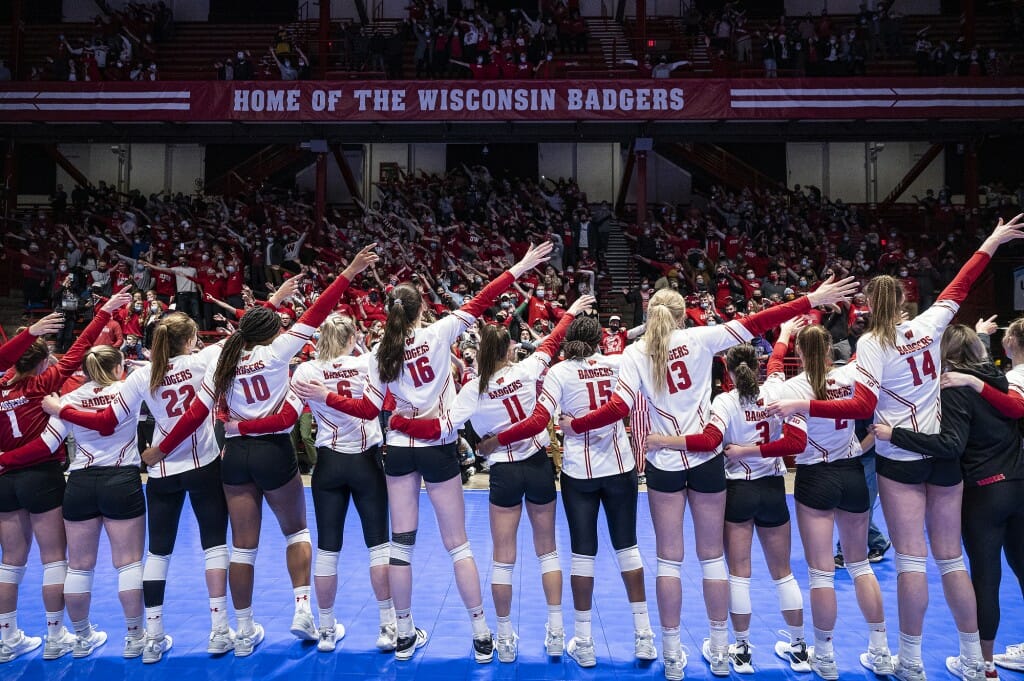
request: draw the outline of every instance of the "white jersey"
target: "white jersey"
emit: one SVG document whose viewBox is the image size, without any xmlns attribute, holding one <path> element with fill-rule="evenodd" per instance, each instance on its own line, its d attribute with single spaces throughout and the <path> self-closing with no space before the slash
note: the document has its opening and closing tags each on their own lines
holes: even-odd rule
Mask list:
<svg viewBox="0 0 1024 681">
<path fill-rule="evenodd" d="M 1014 366 L 1006 375 L 1010 390 L 1015 392 L 1024 398 L 1024 363 Z"/>
<path fill-rule="evenodd" d="M 595 354 L 587 358 L 563 361 L 550 369 L 545 377 L 538 400 L 551 415 L 555 417 L 560 413 L 576 418 L 594 410 L 610 400 L 620 369 L 621 355 L 606 356 Z M 622 420 L 610 425 L 564 438 L 562 457 L 562 472 L 575 479 L 590 479 L 620 474 L 631 470 L 636 466 Z"/>
<path fill-rule="evenodd" d="M 806 420 L 807 448 L 795 458 L 798 465 L 808 465 L 860 456 L 862 451 L 855 429 L 855 421 L 847 419 L 817 418 L 808 416 Z M 799 374 L 786 381 L 784 373 L 772 373 L 765 382 L 761 391 L 767 403 L 785 399 L 811 400 L 816 398 L 804 371 Z M 826 379 L 826 388 L 829 399 L 845 399 L 853 396 L 854 386 L 859 374 L 854 363 L 830 369 Z"/>
<path fill-rule="evenodd" d="M 139 466 L 140 462 L 137 440 L 138 418 L 120 421 L 111 435 L 102 435 L 96 431 L 71 424 L 69 430 L 75 436 L 76 454 L 68 469 L 73 471 L 93 467 Z M 90 381 L 77 389 L 63 396 L 60 401 L 61 407 L 70 406 L 78 410 L 101 412 L 118 397 L 122 387 L 121 381 L 107 386 L 101 386 L 95 382 Z"/>
<path fill-rule="evenodd" d="M 310 339 L 316 329 L 306 324 L 296 324 L 275 338 L 270 345 L 259 345 L 242 353 L 237 363 L 235 376 L 224 396 L 229 420 L 240 421 L 256 420 L 279 413 L 287 401 L 295 404 L 297 399 L 290 391 L 290 361 Z M 213 362 L 207 369 L 199 397 L 210 411 L 214 412 L 215 378 L 217 363 Z M 274 434 L 289 433 L 292 428 L 288 427 Z"/>
<path fill-rule="evenodd" d="M 541 352 L 536 352 L 521 362 L 505 366 L 491 377 L 486 390 L 481 394 L 477 376 L 462 387 L 455 400 L 449 425 L 442 429 L 442 437 L 449 435 L 463 426 L 467 420 L 472 423 L 474 431 L 481 437 L 501 432 L 532 415 L 537 402 L 538 384 L 543 373 L 550 363 L 551 357 Z M 525 460 L 550 444 L 550 437 L 546 429 L 532 437 L 499 447 L 487 459 L 489 465 Z"/>
<path fill-rule="evenodd" d="M 756 401 L 741 401 L 739 393 L 735 390 L 718 394 L 711 406 L 711 421 L 723 434 L 723 447 L 731 444 L 744 445 L 763 445 L 780 438 L 782 431 L 782 420 L 768 416 L 765 406 L 765 399 L 760 395 Z M 751 457 L 726 457 L 725 464 L 726 478 L 732 480 L 752 480 L 786 473 L 782 457 Z"/>
<path fill-rule="evenodd" d="M 857 344 L 857 380 L 877 396 L 878 401 L 875 413 L 875 422 L 927 434 L 936 434 L 941 430 L 940 381 L 941 356 L 939 350 L 940 337 L 960 307 L 953 300 L 939 300 L 915 319 L 899 324 L 896 329 L 896 347 L 884 344 L 872 334 L 866 334 Z M 880 456 L 899 461 L 913 461 L 929 458 L 925 455 L 899 448 L 890 441 L 877 441 L 875 450 Z"/>
<path fill-rule="evenodd" d="M 147 404 L 155 422 L 152 446 L 158 446 L 176 425 L 181 416 L 187 412 L 193 401 L 202 391 L 203 380 L 208 370 L 215 368 L 222 348 L 219 343 L 205 347 L 201 352 L 171 358 L 164 377 L 157 389 L 151 392 L 149 386 L 153 367 L 148 364 L 133 371 L 121 386 L 119 395 L 111 404 L 119 423 L 127 421 L 137 422 L 143 401 Z M 200 468 L 209 464 L 220 454 L 214 431 L 214 414 L 211 413 L 195 431 L 155 466 L 148 467 L 148 474 L 152 477 L 161 478 Z"/>
<path fill-rule="evenodd" d="M 655 393 L 651 380 L 652 373 L 651 358 L 646 352 L 646 341 L 642 340 L 627 347 L 624 353 L 615 392 L 631 409 L 640 393 L 646 398 L 650 420 L 650 433 L 678 436 L 702 433 L 710 417 L 711 372 L 714 355 L 728 348 L 751 339 L 751 333 L 738 321 L 730 321 L 723 325 L 674 330 L 669 340 L 667 365 L 661 370 L 667 373 L 666 387 L 659 393 Z M 687 452 L 674 449 L 661 449 L 647 452 L 647 459 L 658 468 L 667 471 L 676 471 L 693 468 L 710 460 L 720 453 L 720 449 L 710 452 Z"/>
<path fill-rule="evenodd" d="M 388 431 L 387 444 L 391 446 L 410 447 L 441 446 L 455 441 L 456 437 L 451 413 L 457 391 L 451 369 L 452 363 L 451 346 L 466 329 L 475 322 L 475 318 L 462 310 L 457 310 L 428 326 L 417 329 L 405 339 L 404 365 L 397 379 L 388 383 L 381 381 L 375 352 L 370 362 L 365 396 L 379 409 L 383 406 L 386 392 L 390 390 L 396 402 L 395 413 L 411 418 L 440 420 L 442 436 L 437 440 L 421 440 L 392 429 Z"/>
<path fill-rule="evenodd" d="M 383 441 L 383 435 L 378 418 L 366 420 L 356 418 L 330 408 L 321 402 L 310 402 L 309 406 L 317 425 L 315 446 L 329 448 L 334 451 L 347 454 L 358 454 Z M 293 381 L 320 381 L 330 390 L 343 396 L 358 399 L 362 398 L 368 372 L 369 354 L 357 356 L 342 356 L 329 361 L 319 359 L 299 364 L 293 375 Z"/>
</svg>

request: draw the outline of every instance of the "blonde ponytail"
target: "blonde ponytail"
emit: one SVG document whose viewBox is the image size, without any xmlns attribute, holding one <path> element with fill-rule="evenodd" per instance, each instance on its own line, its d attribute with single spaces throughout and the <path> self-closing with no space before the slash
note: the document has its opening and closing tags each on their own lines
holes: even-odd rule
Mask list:
<svg viewBox="0 0 1024 681">
<path fill-rule="evenodd" d="M 661 394 L 666 388 L 666 377 L 669 343 L 672 333 L 678 328 L 684 317 L 686 308 L 685 301 L 677 291 L 667 288 L 658 291 L 649 299 L 648 312 L 644 341 L 646 353 L 651 357 L 651 382 L 655 394 Z"/>
<path fill-rule="evenodd" d="M 123 356 L 120 351 L 109 345 L 101 345 L 90 348 L 83 361 L 83 371 L 88 379 L 104 387 L 111 385 L 119 380 L 116 372 L 117 367 L 123 364 Z"/>
</svg>

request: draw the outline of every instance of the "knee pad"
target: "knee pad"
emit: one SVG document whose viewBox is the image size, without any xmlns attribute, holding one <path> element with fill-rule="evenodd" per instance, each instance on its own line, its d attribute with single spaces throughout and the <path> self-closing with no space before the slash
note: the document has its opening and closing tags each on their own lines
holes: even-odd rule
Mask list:
<svg viewBox="0 0 1024 681">
<path fill-rule="evenodd" d="M 170 557 L 169 555 L 160 555 L 147 553 L 143 573 L 143 581 L 147 582 L 154 581 L 166 581 L 168 572 Z"/>
<path fill-rule="evenodd" d="M 388 543 L 382 543 L 369 548 L 369 563 L 370 567 L 374 567 L 386 565 L 389 563 L 390 553 L 390 547 Z"/>
<path fill-rule="evenodd" d="M 258 548 L 253 548 L 249 549 L 237 547 L 232 547 L 232 552 L 230 558 L 230 562 L 253 566 L 255 562 L 258 551 Z"/>
<path fill-rule="evenodd" d="M 537 557 L 540 563 L 540 571 L 542 575 L 552 572 L 560 571 L 561 569 L 558 557 L 557 550 Z"/>
<path fill-rule="evenodd" d="M 634 546 L 616 551 L 616 557 L 621 572 L 634 571 L 632 570 L 642 569 L 643 565 L 638 547 Z"/>
<path fill-rule="evenodd" d="M 311 536 L 309 530 L 307 528 L 286 536 L 286 547 L 290 547 L 294 544 L 303 543 L 311 544 Z"/>
<path fill-rule="evenodd" d="M 859 577 L 866 575 L 875 575 L 869 561 L 866 558 L 865 560 L 854 562 L 847 562 L 846 567 L 851 579 L 855 581 Z"/>
<path fill-rule="evenodd" d="M 791 573 L 784 577 L 774 581 L 781 611 L 802 610 L 803 606 L 802 594 L 799 586 L 793 574 Z"/>
<path fill-rule="evenodd" d="M 573 576 L 586 577 L 594 578 L 594 574 L 595 556 L 590 556 L 572 553 L 571 568 L 570 574 Z"/>
<path fill-rule="evenodd" d="M 940 575 L 944 576 L 950 573 L 958 571 L 966 571 L 966 566 L 962 554 L 954 558 L 948 559 L 936 559 L 935 561 L 939 569 Z"/>
<path fill-rule="evenodd" d="M 511 586 L 514 564 L 508 563 L 494 562 L 492 568 L 492 585 L 504 585 Z"/>
<path fill-rule="evenodd" d="M 391 566 L 410 566 L 416 541 L 416 529 L 409 532 L 393 533 L 390 548 L 390 554 L 389 561 Z"/>
<path fill-rule="evenodd" d="M 927 556 L 915 556 L 904 554 L 897 552 L 895 555 L 895 562 L 897 575 L 905 573 L 918 573 L 925 574 L 927 571 Z"/>
<path fill-rule="evenodd" d="M 124 591 L 139 590 L 143 589 L 143 565 L 141 561 L 138 561 L 118 568 L 118 592 Z"/>
<path fill-rule="evenodd" d="M 658 557 L 657 562 L 657 577 L 667 577 L 679 579 L 681 574 L 681 561 L 676 561 Z"/>
<path fill-rule="evenodd" d="M 227 570 L 230 562 L 230 557 L 228 549 L 226 545 L 219 545 L 204 550 L 205 568 L 206 571 L 213 570 Z"/>
<path fill-rule="evenodd" d="M 474 557 L 469 543 L 468 541 L 461 545 L 449 550 L 449 554 L 453 564 L 465 559 L 470 559 Z"/>
<path fill-rule="evenodd" d="M 337 575 L 337 568 L 339 552 L 327 551 L 318 548 L 315 555 L 313 575 L 316 577 L 332 577 Z"/>
<path fill-rule="evenodd" d="M 64 584 L 67 573 L 67 561 L 62 560 L 44 564 L 43 567 L 43 587 L 48 586 Z"/>
<path fill-rule="evenodd" d="M 750 596 L 750 578 L 729 575 L 730 599 L 729 612 L 741 615 L 749 615 L 752 611 Z"/>
<path fill-rule="evenodd" d="M 834 589 L 834 571 L 827 571 L 808 567 L 809 585 L 809 589 L 821 588 Z"/>
<path fill-rule="evenodd" d="M 91 593 L 94 574 L 94 570 L 84 570 L 68 569 L 65 580 L 64 589 L 64 594 L 82 594 Z"/>
<path fill-rule="evenodd" d="M 724 581 L 729 579 L 724 555 L 714 558 L 700 561 L 704 580 L 719 580 Z"/>
<path fill-rule="evenodd" d="M 26 565 L 18 566 L 4 564 L 0 564 L 0 583 L 6 583 L 20 585 L 26 571 Z"/>
</svg>

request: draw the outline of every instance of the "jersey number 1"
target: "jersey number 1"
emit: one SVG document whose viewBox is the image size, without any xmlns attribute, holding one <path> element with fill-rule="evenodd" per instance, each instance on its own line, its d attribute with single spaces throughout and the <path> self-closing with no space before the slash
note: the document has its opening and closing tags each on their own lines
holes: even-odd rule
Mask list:
<svg viewBox="0 0 1024 681">
<path fill-rule="evenodd" d="M 23 434 L 20 430 L 16 414 L 13 410 L 9 410 L 5 412 L 10 422 L 12 433 L 13 438 L 19 438 L 23 436 Z"/>
<path fill-rule="evenodd" d="M 593 411 L 610 400 L 612 394 L 611 381 L 606 380 L 602 380 L 595 383 L 587 382 L 587 387 L 590 404 L 589 409 Z"/>
</svg>

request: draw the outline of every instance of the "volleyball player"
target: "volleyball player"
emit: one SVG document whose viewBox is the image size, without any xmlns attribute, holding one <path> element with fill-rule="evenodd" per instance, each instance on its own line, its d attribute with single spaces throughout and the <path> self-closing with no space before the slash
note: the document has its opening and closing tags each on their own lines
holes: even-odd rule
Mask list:
<svg viewBox="0 0 1024 681">
<path fill-rule="evenodd" d="M 356 254 L 348 266 L 288 331 L 280 335 L 280 320 L 276 312 L 260 306 L 247 311 L 239 323 L 239 330 L 225 341 L 218 361 L 207 370 L 197 398 L 167 436 L 143 453 L 143 459 L 152 467 L 159 463 L 202 425 L 215 403 L 223 397 L 230 419 L 242 421 L 275 415 L 279 418 L 270 435 L 247 436 L 244 425 L 239 433 L 227 430 L 221 472 L 232 531 L 233 550 L 227 574 L 238 621 L 234 650 L 237 657 L 249 656 L 264 638 L 263 627 L 254 621 L 252 611 L 253 567 L 257 552 L 264 497 L 273 512 L 286 539 L 286 562 L 293 589 L 295 610 L 290 631 L 302 640 L 319 640 L 310 605 L 310 569 L 312 558 L 309 532 L 306 526 L 305 499 L 294 451 L 288 434 L 300 408 L 295 399 L 294 411 L 286 409 L 289 398 L 289 365 L 294 355 L 305 345 L 338 302 L 352 278 L 377 261 L 373 243 Z"/>
<path fill-rule="evenodd" d="M 47 630 L 43 659 L 56 659 L 72 651 L 77 639 L 63 625 L 64 584 L 67 573 L 65 530 L 61 510 L 66 482 L 62 470 L 65 448 L 44 449 L 46 456 L 32 458 L 20 467 L 0 475 L 0 545 L 4 559 L 0 566 L 0 622 L 4 633 L 0 660 L 11 660 L 38 647 L 41 639 L 25 635 L 17 626 L 17 605 L 18 587 L 24 574 L 32 538 L 36 540 L 43 565 L 42 596 L 46 612 Z M 41 409 L 42 398 L 60 387 L 80 366 L 85 355 L 115 311 L 128 304 L 132 298 L 125 288 L 107 300 L 58 363 L 52 365 L 48 345 L 35 332 L 55 326 L 52 314 L 30 327 L 28 335 L 35 338 L 14 362 L 14 372 L 0 381 L 0 408 L 6 418 L 0 418 L 0 450 L 7 452 L 41 439 L 50 427 L 49 418 Z M 20 333 L 13 341 L 24 343 L 28 337 Z"/>
<path fill-rule="evenodd" d="M 784 424 L 765 415 L 765 400 L 757 378 L 758 357 L 753 346 L 745 343 L 730 348 L 726 354 L 726 368 L 735 389 L 717 395 L 711 406 L 710 419 L 702 434 L 673 437 L 652 433 L 647 436 L 647 447 L 655 450 L 670 447 L 689 452 L 711 452 L 725 444 L 725 472 L 727 480 L 725 518 L 725 553 L 729 569 L 730 609 L 736 641 L 728 650 L 733 670 L 741 674 L 754 674 L 749 632 L 752 608 L 750 594 L 752 538 L 755 528 L 776 590 L 781 610 L 788 628 L 789 642 L 779 642 L 786 647 L 786 658 L 795 672 L 811 671 L 804 634 L 802 594 L 790 566 L 791 532 L 784 477 L 785 467 L 781 457 L 802 452 L 807 442 L 804 418 L 798 415 Z M 710 658 L 710 650 L 704 650 L 703 655 Z M 709 648 L 709 641 L 705 640 L 703 648 Z"/>
<path fill-rule="evenodd" d="M 892 442 L 876 443 L 879 491 L 888 529 L 896 549 L 897 591 L 900 621 L 899 653 L 895 661 L 895 675 L 902 681 L 923 681 L 925 677 L 921 651 L 924 617 L 928 602 L 927 557 L 929 545 L 942 577 L 944 593 L 959 632 L 960 655 L 950 667 L 954 674 L 974 679 L 984 675 L 974 591 L 961 553 L 961 525 L 962 475 L 956 460 L 936 459 L 898 447 Z M 874 416 L 875 422 L 931 435 L 939 431 L 939 357 L 934 345 L 1001 243 L 1024 237 L 1021 213 L 1005 225 L 1003 219 L 929 309 L 914 319 L 902 322 L 899 315 L 904 294 L 897 279 L 885 275 L 874 277 L 865 289 L 871 313 L 868 329 L 857 344 L 857 382 L 851 398 L 829 400 L 783 400 L 773 405 L 771 412 L 788 416 L 797 412 L 830 419 L 864 419 Z"/>
<path fill-rule="evenodd" d="M 834 526 L 838 528 L 840 543 L 859 606 L 869 628 L 869 649 L 860 655 L 861 663 L 880 677 L 893 673 L 893 664 L 888 645 L 881 590 L 868 558 L 868 528 L 871 517 L 871 505 L 861 459 L 862 449 L 853 421 L 808 417 L 806 448 L 796 458 L 795 495 L 798 527 L 808 568 L 814 636 L 813 656 L 810 661 L 815 673 L 827 680 L 838 679 L 833 642 L 837 611 L 834 583 L 835 564 L 832 553 Z M 804 370 L 789 380 L 785 379 L 783 360 L 798 324 L 784 323 L 767 366 L 768 377 L 761 392 L 769 402 L 785 398 L 821 399 L 842 398 L 852 394 L 857 374 L 855 364 L 832 367 L 832 343 L 828 332 L 821 326 L 806 326 L 796 333 L 796 351 Z M 786 658 L 790 653 L 781 642 L 775 647 L 778 656 Z"/>
<path fill-rule="evenodd" d="M 564 642 L 561 603 L 562 577 L 555 543 L 555 488 L 552 464 L 546 452 L 550 439 L 545 429 L 533 437 L 508 445 L 486 455 L 490 473 L 489 512 L 493 548 L 492 591 L 498 626 L 496 645 L 499 662 L 512 662 L 516 660 L 518 636 L 511 623 L 512 579 L 516 558 L 517 536 L 524 500 L 533 531 L 534 546 L 541 568 L 541 576 L 548 608 L 545 639 L 545 647 L 549 656 L 562 656 Z M 558 353 L 570 324 L 579 314 L 593 309 L 594 296 L 580 296 L 565 313 L 552 332 L 529 358 L 513 364 L 516 349 L 505 326 L 483 325 L 476 361 L 478 375 L 461 388 L 443 435 L 450 436 L 471 420 L 474 432 L 483 435 L 500 432 L 533 413 L 541 377 Z M 440 420 L 409 419 L 397 414 L 391 420 L 391 428 L 424 439 L 438 439 L 442 433 Z"/>
<path fill-rule="evenodd" d="M 163 608 L 167 574 L 176 539 L 186 492 L 197 521 L 205 560 L 205 573 L 212 623 L 207 652 L 220 655 L 233 649 L 233 632 L 229 629 L 226 597 L 228 557 L 226 538 L 228 515 L 221 481 L 219 450 L 214 433 L 213 420 L 208 418 L 166 457 L 148 469 L 146 495 L 149 543 L 143 574 L 147 643 L 143 653 L 143 663 L 156 663 L 171 645 L 172 638 L 164 632 Z M 184 313 L 176 312 L 165 316 L 157 323 L 153 333 L 151 361 L 132 372 L 122 384 L 116 397 L 103 411 L 79 410 L 70 405 L 58 407 L 60 417 L 65 421 L 109 436 L 120 424 L 136 422 L 145 401 L 155 421 L 154 444 L 158 445 L 173 428 L 200 391 L 205 371 L 216 363 L 222 346 L 213 344 L 194 354 L 198 339 L 196 323 Z M 43 408 L 56 414 L 48 397 Z"/>
<path fill-rule="evenodd" d="M 598 548 L 597 524 L 599 511 L 603 506 L 610 536 L 633 615 L 635 658 L 652 661 L 657 655 L 650 623 L 644 585 L 644 574 L 636 537 L 637 475 L 632 455 L 622 422 L 614 422 L 601 429 L 580 435 L 569 434 L 564 438 L 561 482 L 562 500 L 568 523 L 572 551 L 571 582 L 574 605 L 574 635 L 565 650 L 582 667 L 596 666 L 595 646 L 591 627 L 595 561 Z M 531 416 L 479 445 L 483 453 L 531 437 L 543 430 L 554 414 L 579 414 L 595 408 L 609 399 L 618 373 L 620 356 L 603 356 L 597 352 L 602 331 L 597 317 L 587 316 L 576 319 L 569 328 L 563 350 L 566 360 L 553 367 L 545 377 L 541 393 Z"/>
<path fill-rule="evenodd" d="M 456 396 L 451 367 L 451 348 L 461 335 L 519 276 L 550 259 L 551 243 L 529 247 L 524 257 L 459 309 L 429 325 L 422 326 L 424 300 L 418 289 L 407 282 L 392 289 L 387 300 L 388 318 L 381 341 L 370 363 L 367 385 L 360 401 L 328 391 L 321 381 L 293 382 L 294 392 L 307 401 L 326 402 L 329 406 L 366 420 L 378 416 L 389 390 L 396 402 L 395 414 L 439 419 L 447 427 L 451 421 L 451 410 Z M 484 616 L 478 571 L 466 536 L 464 501 L 455 434 L 434 439 L 422 439 L 389 430 L 385 465 L 392 532 L 389 579 L 397 617 L 396 659 L 407 660 L 426 642 L 427 632 L 416 628 L 411 614 L 412 560 L 418 523 L 419 492 L 423 481 L 436 514 L 443 542 L 452 559 L 459 592 L 471 620 L 475 661 L 485 664 L 493 659 L 493 640 Z"/>
<path fill-rule="evenodd" d="M 846 299 L 857 287 L 851 277 L 837 282 L 830 278 L 808 295 L 725 324 L 685 329 L 686 302 L 678 292 L 666 288 L 655 293 L 649 303 L 645 338 L 627 347 L 612 398 L 593 413 L 573 418 L 564 415 L 559 422 L 568 436 L 606 426 L 626 416 L 641 394 L 647 401 L 651 431 L 666 435 L 701 434 L 709 416 L 713 355 L 817 306 Z M 679 635 L 681 600 L 680 568 L 683 555 L 683 514 L 688 501 L 693 510 L 697 549 L 704 577 L 703 589 L 710 629 L 708 650 L 713 675 L 729 675 L 727 615 L 729 588 L 723 545 L 726 483 L 723 457 L 718 452 L 694 453 L 670 449 L 648 450 L 646 476 L 658 557 L 658 602 L 663 634 L 663 653 L 666 679 L 681 679 L 686 662 Z"/>
</svg>

